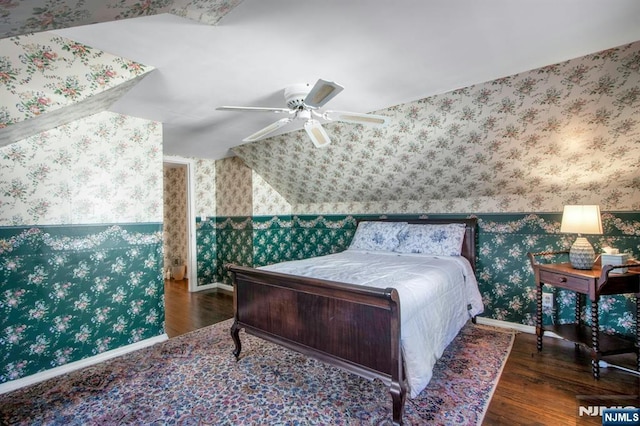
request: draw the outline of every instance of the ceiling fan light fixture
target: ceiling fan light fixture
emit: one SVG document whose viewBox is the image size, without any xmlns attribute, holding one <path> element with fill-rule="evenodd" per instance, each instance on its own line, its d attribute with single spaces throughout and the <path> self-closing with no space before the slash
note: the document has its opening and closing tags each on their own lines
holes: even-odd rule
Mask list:
<svg viewBox="0 0 640 426">
<path fill-rule="evenodd" d="M 330 144 L 331 140 L 324 129 L 321 125 L 319 121 L 314 119 L 310 119 L 305 122 L 304 127 L 305 130 L 315 146 L 318 148 L 322 148 Z"/>
<path fill-rule="evenodd" d="M 345 121 L 360 122 L 364 124 L 368 124 L 381 125 L 385 124 L 386 120 L 382 118 L 373 116 L 365 116 L 367 117 L 352 115 L 354 114 L 348 114 L 344 115 L 341 115 L 341 120 Z"/>
<path fill-rule="evenodd" d="M 283 118 L 260 130 L 244 139 L 243 138 L 243 142 L 253 142 L 261 139 L 281 127 L 287 124 L 292 121 L 290 118 Z"/>
<path fill-rule="evenodd" d="M 317 92 L 311 101 L 315 104 L 320 103 L 332 93 L 335 89 L 335 88 L 331 86 L 325 85 Z"/>
<path fill-rule="evenodd" d="M 343 87 L 334 82 L 319 79 L 306 96 L 304 100 L 304 105 L 310 108 L 320 108 L 344 89 Z"/>
<path fill-rule="evenodd" d="M 216 110 L 225 111 L 232 111 L 255 112 L 265 112 L 284 113 L 291 114 L 291 110 L 287 108 L 258 107 L 246 107 L 226 106 L 216 107 Z"/>
<path fill-rule="evenodd" d="M 323 114 L 323 118 L 333 121 L 341 121 L 353 123 L 369 125 L 376 126 L 385 126 L 388 122 L 388 117 L 379 115 L 368 114 L 351 112 L 331 111 L 327 111 Z"/>
</svg>

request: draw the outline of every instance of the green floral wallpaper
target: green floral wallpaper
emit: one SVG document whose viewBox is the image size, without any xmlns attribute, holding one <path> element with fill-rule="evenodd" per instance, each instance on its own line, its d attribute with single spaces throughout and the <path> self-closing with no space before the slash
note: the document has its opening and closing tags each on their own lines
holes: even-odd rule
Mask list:
<svg viewBox="0 0 640 426">
<path fill-rule="evenodd" d="M 357 225 L 356 217 L 352 216 L 333 215 L 329 216 L 294 216 L 294 224 L 292 242 L 293 259 L 301 259 L 323 255 L 342 251 L 348 247 L 355 232 Z"/>
<path fill-rule="evenodd" d="M 0 384 L 162 334 L 164 330 L 164 295 L 162 275 L 162 239 L 161 224 L 134 224 L 130 225 L 116 225 L 5 227 L 0 230 Z"/>
<path fill-rule="evenodd" d="M 217 256 L 217 240 L 216 233 L 215 218 L 208 218 L 196 217 L 196 240 L 197 262 L 197 285 L 207 285 L 215 282 L 218 275 L 218 268 L 219 266 Z"/>
<path fill-rule="evenodd" d="M 262 266 L 289 260 L 293 259 L 292 230 L 292 221 L 290 216 L 253 217 L 253 262 L 254 266 Z"/>
<path fill-rule="evenodd" d="M 108 112 L 103 112 L 0 147 L 0 334 L 0 384 L 164 334 L 162 219 L 163 206 L 162 151 L 162 129 L 159 123 Z"/>
<path fill-rule="evenodd" d="M 533 273 L 526 256 L 528 252 L 535 252 L 568 250 L 575 239 L 575 234 L 559 234 L 561 214 L 537 214 L 521 215 L 506 214 L 502 215 L 480 215 L 478 244 L 479 258 L 477 273 L 485 306 L 485 316 L 495 319 L 535 326 L 535 286 Z M 598 253 L 601 248 L 608 245 L 637 257 L 640 253 L 640 212 L 617 212 L 602 214 L 604 235 L 587 237 Z M 600 306 L 600 324 L 604 331 L 633 335 L 635 331 L 631 313 L 635 313 L 635 297 L 631 295 L 603 297 Z M 545 321 L 569 322 L 574 318 L 575 293 L 566 291 L 557 291 L 550 286 L 547 290 L 555 293 L 555 311 L 545 313 Z M 569 261 L 561 257 L 554 260 L 550 258 L 546 261 Z M 589 307 L 588 302 L 584 309 L 585 320 Z"/>
<path fill-rule="evenodd" d="M 254 265 L 253 258 L 253 234 L 251 217 L 218 217 L 216 220 L 216 246 L 217 262 L 218 266 L 216 274 L 216 282 L 221 282 L 227 284 L 231 284 L 231 277 L 224 269 L 225 263 L 233 263 L 237 265 L 250 266 Z"/>
<path fill-rule="evenodd" d="M 561 213 L 497 214 L 471 215 L 479 219 L 477 276 L 485 307 L 484 317 L 526 325 L 535 325 L 535 283 L 527 252 L 568 250 L 576 235 L 559 233 Z M 378 217 L 378 215 L 304 215 L 223 219 L 226 224 L 218 227 L 218 237 L 224 240 L 218 244 L 219 276 L 227 283 L 231 283 L 223 268 L 224 262 L 234 262 L 244 265 L 260 266 L 281 261 L 314 257 L 341 251 L 349 246 L 357 225 L 356 219 Z M 637 257 L 640 253 L 640 212 L 604 212 L 603 217 L 604 235 L 588 237 L 597 251 L 607 244 Z M 632 294 L 602 298 L 600 307 L 600 326 L 607 332 L 634 335 L 635 327 L 633 316 L 635 300 Z M 573 320 L 575 296 L 572 292 L 549 290 L 555 293 L 555 310 L 544 312 L 546 322 L 568 322 Z M 395 218 L 416 218 L 420 215 L 386 215 Z M 452 215 L 429 215 L 429 217 L 452 217 Z M 584 309 L 586 320 L 589 306 L 587 302 Z M 248 255 L 253 252 L 253 259 Z"/>
</svg>

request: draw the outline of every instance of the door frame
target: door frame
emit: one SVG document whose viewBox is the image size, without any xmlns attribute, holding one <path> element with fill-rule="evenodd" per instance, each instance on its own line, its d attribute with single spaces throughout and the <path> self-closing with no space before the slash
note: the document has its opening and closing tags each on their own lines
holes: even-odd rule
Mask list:
<svg viewBox="0 0 640 426">
<path fill-rule="evenodd" d="M 195 197 L 195 160 L 174 156 L 163 156 L 163 164 L 176 164 L 186 166 L 187 216 L 187 231 L 188 235 L 187 254 L 187 266 L 188 288 L 189 292 L 197 291 L 197 260 L 196 237 L 196 220 Z"/>
</svg>

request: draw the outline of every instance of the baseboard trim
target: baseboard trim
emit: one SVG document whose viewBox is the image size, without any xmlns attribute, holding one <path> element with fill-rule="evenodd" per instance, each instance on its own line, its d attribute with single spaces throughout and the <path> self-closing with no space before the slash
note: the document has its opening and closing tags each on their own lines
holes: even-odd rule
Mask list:
<svg viewBox="0 0 640 426">
<path fill-rule="evenodd" d="M 483 317 L 476 317 L 476 323 L 485 325 L 494 326 L 496 327 L 513 329 L 517 331 L 531 334 L 535 334 L 536 330 L 534 326 L 527 325 L 499 320 Z M 557 338 L 561 338 L 556 334 L 549 331 L 545 331 L 544 336 L 552 337 Z"/>
<path fill-rule="evenodd" d="M 195 292 L 212 289 L 218 289 L 232 293 L 233 293 L 233 286 L 222 283 L 215 282 L 215 283 L 208 284 L 197 286 L 193 291 Z"/>
<path fill-rule="evenodd" d="M 216 283 L 213 283 L 209 284 L 199 285 L 192 289 L 193 290 L 190 289 L 191 292 L 197 292 L 211 289 L 215 289 L 217 288 L 217 284 Z"/>
<path fill-rule="evenodd" d="M 217 288 L 232 293 L 234 292 L 234 289 L 232 285 L 228 285 L 223 283 L 216 283 Z"/>
<path fill-rule="evenodd" d="M 22 378 L 0 384 L 0 394 L 2 394 L 56 377 L 83 368 L 100 363 L 113 358 L 168 340 L 168 336 L 165 332 L 164 334 L 115 349 L 107 351 L 97 355 L 73 362 L 41 372 Z"/>
</svg>

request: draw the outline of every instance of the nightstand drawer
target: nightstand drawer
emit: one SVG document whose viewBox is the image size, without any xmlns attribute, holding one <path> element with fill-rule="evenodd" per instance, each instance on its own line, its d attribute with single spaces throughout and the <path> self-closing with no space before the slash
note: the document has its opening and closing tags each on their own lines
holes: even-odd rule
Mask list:
<svg viewBox="0 0 640 426">
<path fill-rule="evenodd" d="M 581 293 L 588 294 L 589 290 L 590 279 L 586 278 L 585 279 L 561 273 L 557 273 L 541 270 L 539 272 L 541 282 L 547 284 L 579 292 Z"/>
</svg>

